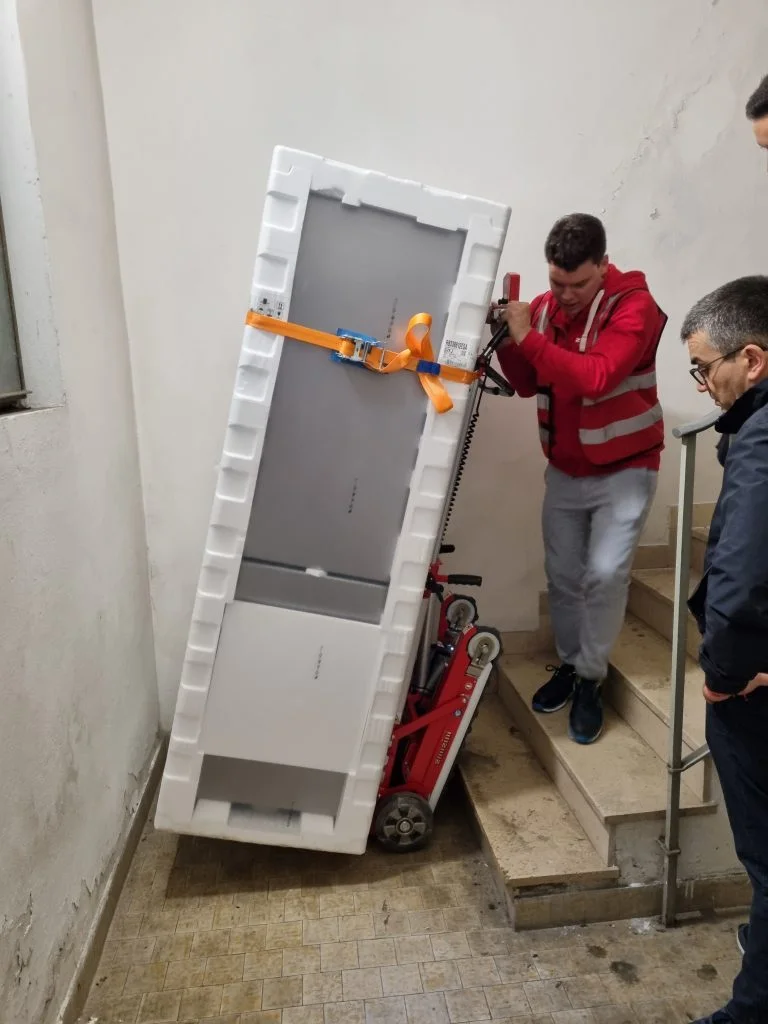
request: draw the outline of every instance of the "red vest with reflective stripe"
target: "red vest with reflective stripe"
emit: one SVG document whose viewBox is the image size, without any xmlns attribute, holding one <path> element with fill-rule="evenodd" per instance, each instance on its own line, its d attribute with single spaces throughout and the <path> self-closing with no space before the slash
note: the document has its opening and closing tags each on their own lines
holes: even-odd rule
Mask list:
<svg viewBox="0 0 768 1024">
<path fill-rule="evenodd" d="M 659 324 L 650 355 L 609 394 L 593 399 L 582 398 L 579 438 L 585 456 L 594 466 L 609 466 L 661 448 L 664 441 L 663 413 L 658 399 L 655 366 L 656 351 L 667 322 L 667 316 L 659 309 Z M 537 406 L 540 440 L 546 457 L 550 458 L 553 442 L 553 404 L 556 399 L 551 385 L 541 380 L 537 396 Z M 607 296 L 601 303 L 586 342 L 585 353 L 590 350 L 623 297 L 632 292 L 626 291 Z M 533 313 L 535 329 L 556 343 L 556 333 L 549 328 L 550 300 L 548 295 Z"/>
</svg>

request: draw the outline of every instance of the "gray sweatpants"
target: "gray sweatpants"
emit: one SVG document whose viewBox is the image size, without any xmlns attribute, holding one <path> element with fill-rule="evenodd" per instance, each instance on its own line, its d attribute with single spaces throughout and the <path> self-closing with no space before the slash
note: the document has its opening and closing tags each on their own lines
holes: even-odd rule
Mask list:
<svg viewBox="0 0 768 1024">
<path fill-rule="evenodd" d="M 626 609 L 630 574 L 635 551 L 655 493 L 658 473 L 652 470 L 631 468 L 606 476 L 578 478 L 568 476 L 549 465 L 545 475 L 546 487 L 542 518 L 549 605 L 558 655 L 561 661 L 571 664 L 582 678 L 602 680 L 606 677 L 610 652 L 620 632 Z"/>
</svg>

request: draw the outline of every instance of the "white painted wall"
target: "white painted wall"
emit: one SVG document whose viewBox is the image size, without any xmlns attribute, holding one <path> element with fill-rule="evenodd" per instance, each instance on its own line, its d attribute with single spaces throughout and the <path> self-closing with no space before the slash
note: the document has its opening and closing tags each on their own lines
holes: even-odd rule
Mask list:
<svg viewBox="0 0 768 1024">
<path fill-rule="evenodd" d="M 0 417 L 0 816 L 0 1021 L 45 1024 L 54 1019 L 90 927 L 103 878 L 130 815 L 157 730 L 157 701 L 145 539 L 132 391 L 103 115 L 90 6 L 87 0 L 18 0 L 18 26 L 14 0 L 0 0 L 0 147 L 0 178 L 23 351 L 39 410 Z"/>
<path fill-rule="evenodd" d="M 686 357 L 676 337 L 681 318 L 693 300 L 728 277 L 765 268 L 768 181 L 742 112 L 744 101 L 766 69 L 768 14 L 764 0 L 653 0 L 631 5 L 610 0 L 484 0 L 393 0 L 386 4 L 362 4 L 357 0 L 270 2 L 250 0 L 94 0 L 115 194 L 119 243 L 135 380 L 163 722 L 171 719 L 239 346 L 271 149 L 280 143 L 514 205 L 503 270 L 520 270 L 528 298 L 546 286 L 542 244 L 552 221 L 565 212 L 584 209 L 605 217 L 612 256 L 622 268 L 643 268 L 671 320 L 660 356 L 661 391 L 670 427 L 709 410 L 686 374 Z M 542 577 L 539 520 L 542 469 L 531 402 L 488 400 L 451 535 L 461 545 L 455 568 L 485 573 L 482 618 L 507 629 L 532 626 Z M 673 442 L 666 457 L 656 510 L 646 534 L 649 542 L 663 539 L 667 506 L 676 496 L 677 449 Z M 699 497 L 712 497 L 718 475 L 709 457 L 701 473 Z"/>
</svg>

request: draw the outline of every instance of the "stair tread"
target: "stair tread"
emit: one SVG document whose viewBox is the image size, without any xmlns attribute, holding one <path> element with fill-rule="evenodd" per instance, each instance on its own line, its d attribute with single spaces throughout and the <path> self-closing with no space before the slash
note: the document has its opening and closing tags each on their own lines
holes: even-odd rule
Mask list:
<svg viewBox="0 0 768 1024">
<path fill-rule="evenodd" d="M 669 719 L 671 660 L 671 647 L 668 641 L 634 615 L 628 614 L 611 656 L 611 664 L 616 672 L 658 716 L 668 723 Z M 704 675 L 694 659 L 687 657 L 686 662 L 684 717 L 684 740 L 693 750 L 704 744 L 706 708 L 701 693 Z"/>
<path fill-rule="evenodd" d="M 693 527 L 692 531 L 692 535 L 695 539 L 703 541 L 707 541 L 709 537 L 709 526 L 700 526 L 698 527 Z"/>
<path fill-rule="evenodd" d="M 660 817 L 664 814 L 666 805 L 667 773 L 665 764 L 635 731 L 608 706 L 605 711 L 605 730 L 598 742 L 590 746 L 580 746 L 568 737 L 568 716 L 566 712 L 549 715 L 537 715 L 530 710 L 531 718 L 547 737 L 556 756 L 605 824 Z M 506 656 L 501 659 L 501 669 L 528 709 L 533 695 L 547 675 L 546 666 L 552 655 L 541 654 L 528 656 Z M 712 811 L 712 805 L 701 801 L 684 781 L 681 788 L 681 807 L 690 813 Z"/>
<path fill-rule="evenodd" d="M 459 762 L 460 771 L 480 827 L 506 885 L 515 888 L 614 880 L 618 875 L 616 868 L 606 868 L 568 806 L 521 736 L 511 729 L 508 714 L 497 696 L 488 696 L 480 706 Z"/>
<path fill-rule="evenodd" d="M 673 601 L 674 597 L 675 575 L 675 568 L 667 568 L 663 569 L 651 569 L 635 570 L 632 574 L 632 579 L 655 591 L 669 601 Z M 690 593 L 694 590 L 700 581 L 701 575 L 691 568 L 690 575 Z"/>
</svg>

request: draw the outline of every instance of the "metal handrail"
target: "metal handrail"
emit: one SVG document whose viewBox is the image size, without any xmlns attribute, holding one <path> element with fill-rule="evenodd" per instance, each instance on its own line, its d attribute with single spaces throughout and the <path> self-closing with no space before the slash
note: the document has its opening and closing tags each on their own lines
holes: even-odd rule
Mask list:
<svg viewBox="0 0 768 1024">
<path fill-rule="evenodd" d="M 672 432 L 675 437 L 681 439 L 698 434 L 712 427 L 723 413 L 718 409 L 716 409 L 705 416 L 678 427 L 673 428 Z"/>
<path fill-rule="evenodd" d="M 680 795 L 683 772 L 706 758 L 710 752 L 705 744 L 686 758 L 682 758 L 684 696 L 687 653 L 687 602 L 689 593 L 693 516 L 693 493 L 697 436 L 713 426 L 721 414 L 718 409 L 706 416 L 673 429 L 673 435 L 682 440 L 675 553 L 675 572 L 672 647 L 667 801 L 663 847 L 665 862 L 664 867 L 662 919 L 666 927 L 675 925 L 677 914 L 677 888 L 680 851 Z"/>
</svg>

